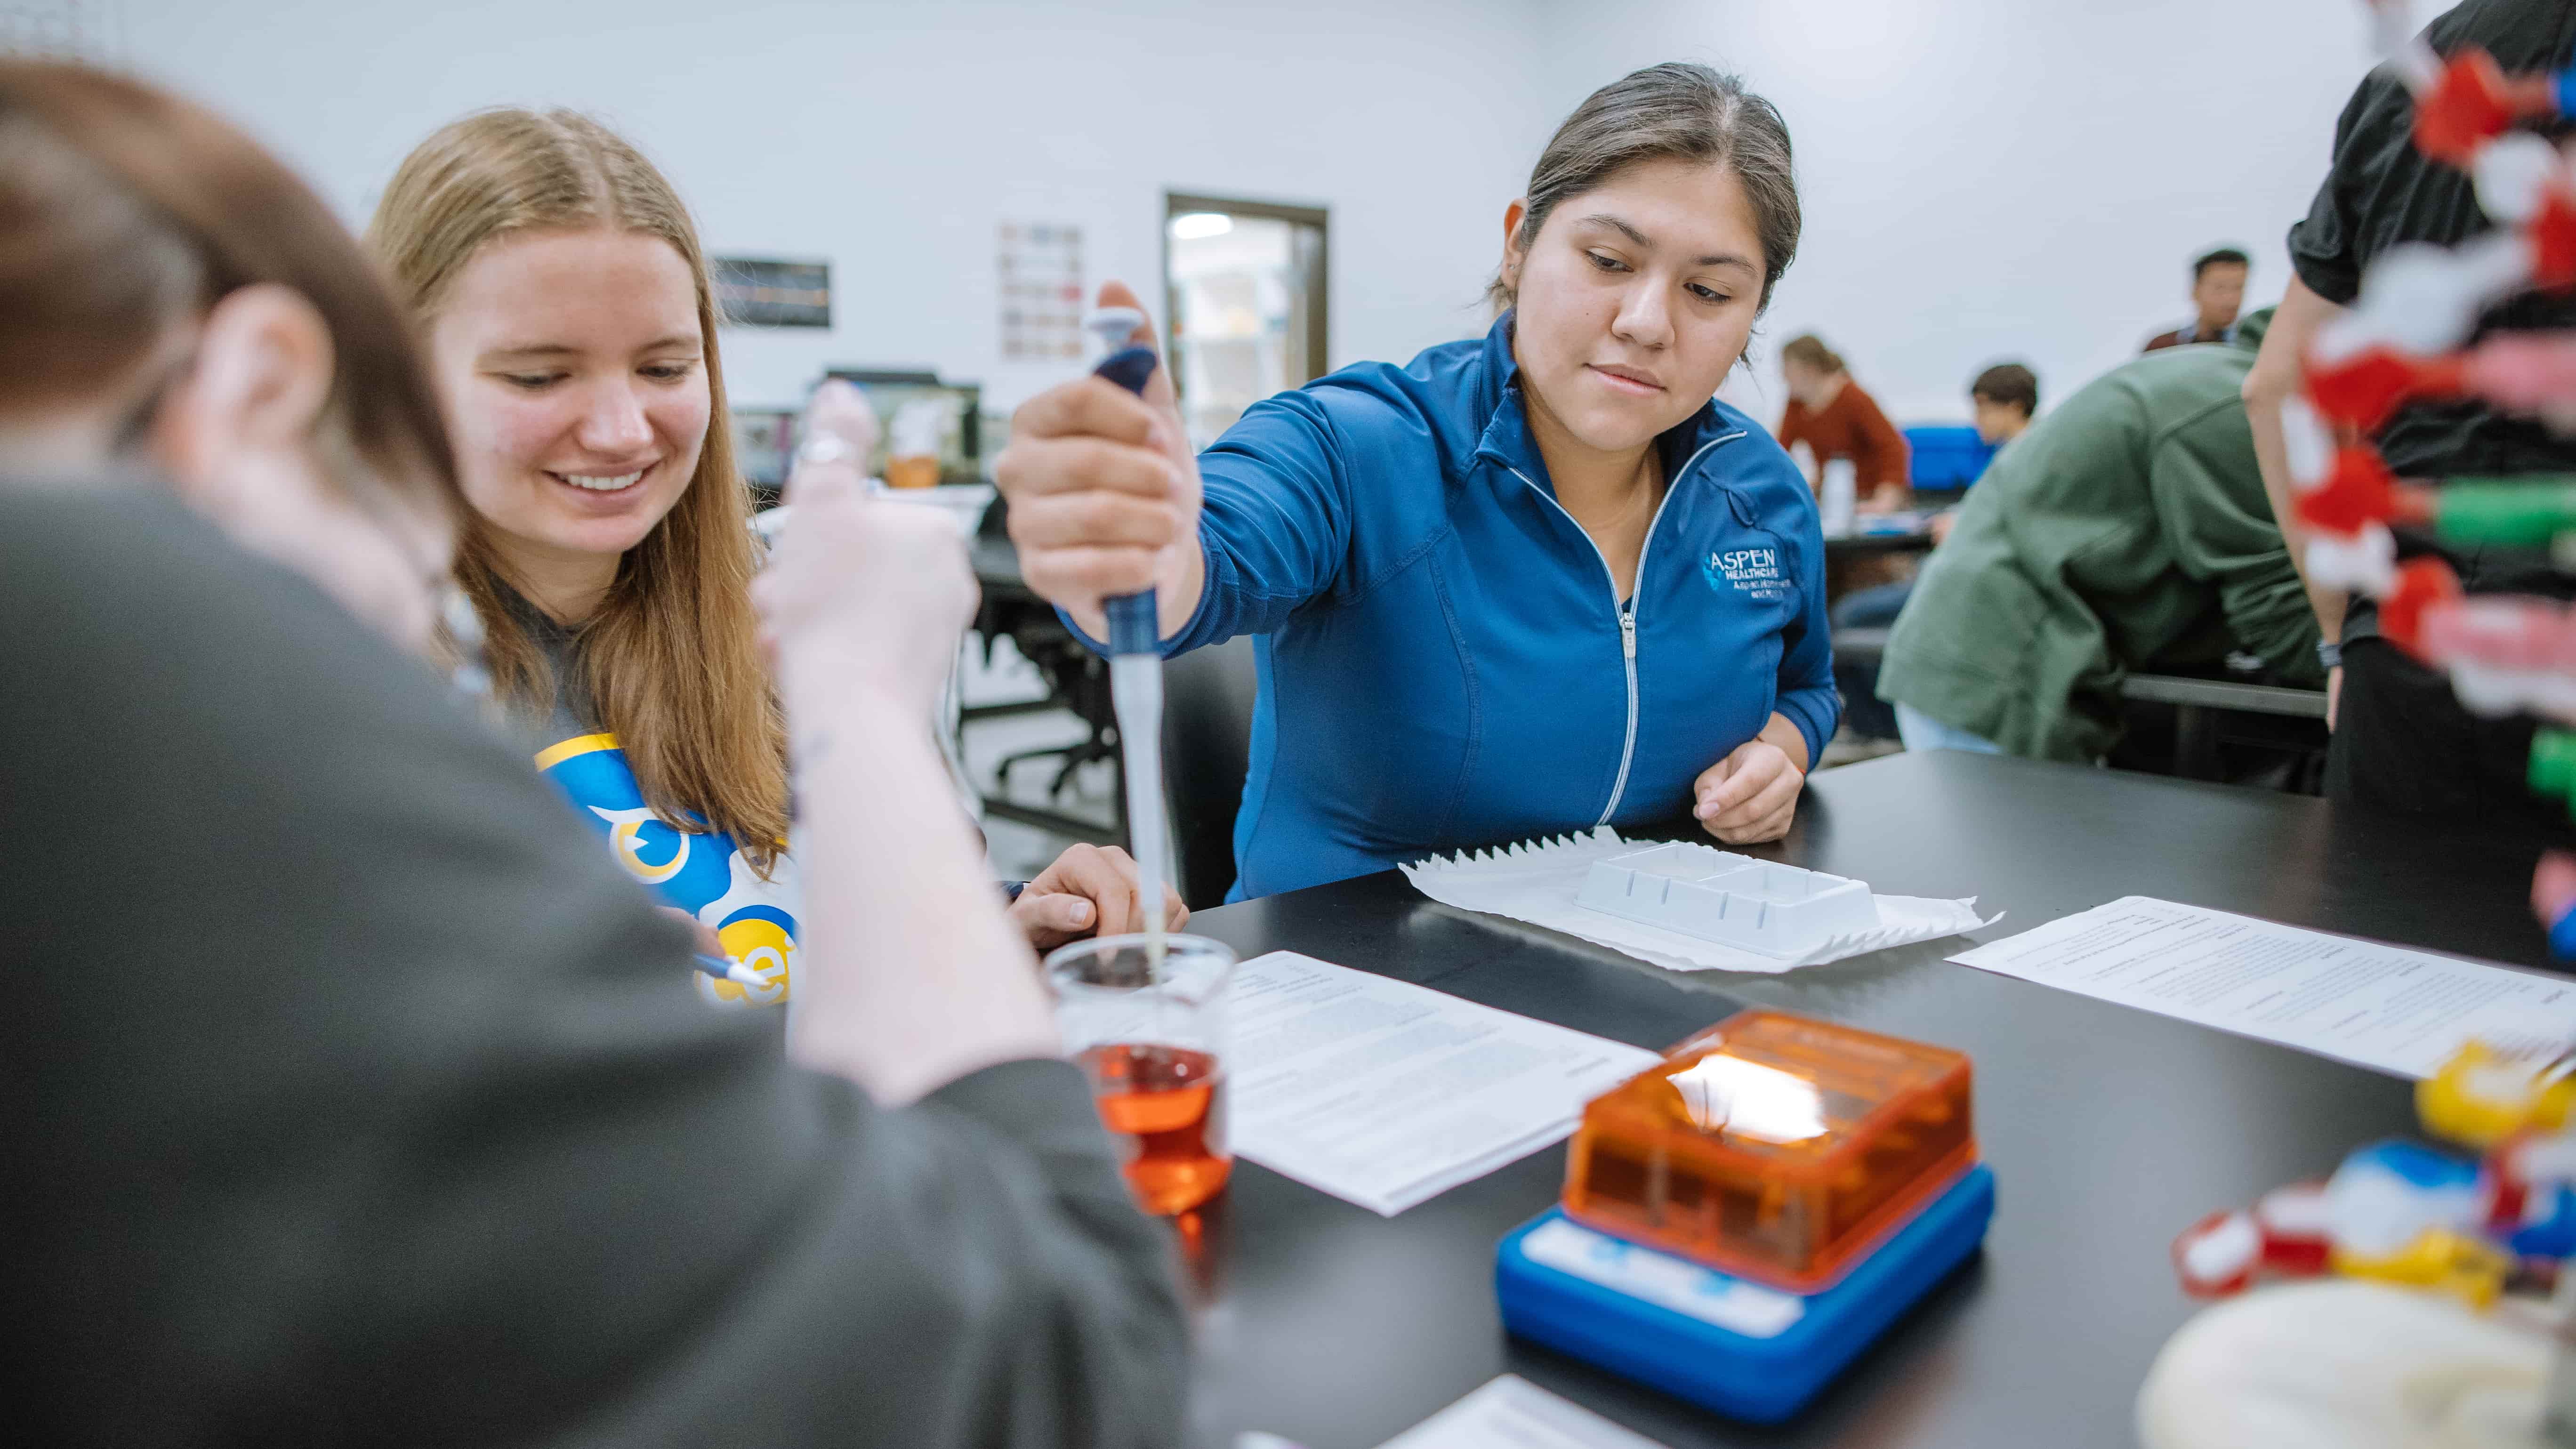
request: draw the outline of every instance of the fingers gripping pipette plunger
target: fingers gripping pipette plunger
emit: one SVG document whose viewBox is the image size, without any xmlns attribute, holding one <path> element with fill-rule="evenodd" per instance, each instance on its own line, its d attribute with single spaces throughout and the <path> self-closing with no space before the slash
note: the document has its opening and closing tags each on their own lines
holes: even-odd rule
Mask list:
<svg viewBox="0 0 2576 1449">
<path fill-rule="evenodd" d="M 1095 309 L 1087 316 L 1084 327 L 1101 340 L 1109 353 L 1094 369 L 1096 375 L 1109 379 L 1130 392 L 1141 395 L 1159 360 L 1150 345 L 1130 345 L 1129 338 L 1146 323 L 1144 314 L 1136 308 L 1112 306 Z M 1108 601 L 1113 605 L 1132 600 L 1152 600 L 1152 590 Z"/>
<path fill-rule="evenodd" d="M 1160 632 L 1156 592 L 1152 588 L 1103 600 L 1107 622 L 1113 704 L 1120 736 L 1131 848 L 1138 868 L 1138 901 L 1150 964 L 1159 969 L 1163 954 L 1164 883 L 1168 875 L 1169 849 L 1159 757 L 1162 707 Z M 1141 397 L 1159 361 L 1152 346 L 1131 344 L 1132 337 L 1145 323 L 1144 313 L 1132 307 L 1102 307 L 1088 315 L 1085 325 L 1110 351 L 1094 372 Z"/>
</svg>

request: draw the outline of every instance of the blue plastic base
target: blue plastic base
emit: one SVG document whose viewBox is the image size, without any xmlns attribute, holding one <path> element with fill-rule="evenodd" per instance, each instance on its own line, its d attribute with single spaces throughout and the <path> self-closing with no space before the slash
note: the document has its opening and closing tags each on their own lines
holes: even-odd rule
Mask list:
<svg viewBox="0 0 2576 1449">
<path fill-rule="evenodd" d="M 1595 1232 L 1552 1210 L 1510 1234 L 1498 1248 L 1496 1276 L 1501 1315 L 1508 1331 L 1734 1418 L 1772 1424 L 1795 1413 L 1932 1286 L 1980 1246 L 1994 1209 L 1994 1175 L 1980 1163 L 1834 1286 L 1804 1299 Z"/>
</svg>

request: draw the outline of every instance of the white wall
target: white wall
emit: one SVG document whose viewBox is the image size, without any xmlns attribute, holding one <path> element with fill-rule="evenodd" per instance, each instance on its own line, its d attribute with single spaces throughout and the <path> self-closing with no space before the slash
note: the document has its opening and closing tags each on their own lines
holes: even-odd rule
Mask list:
<svg viewBox="0 0 2576 1449">
<path fill-rule="evenodd" d="M 1757 399 L 1739 381 L 1726 393 L 1768 421 L 1777 417 L 1776 344 L 1804 330 L 1819 330 L 1899 421 L 1966 417 L 1966 383 L 1985 364 L 2025 359 L 2040 373 L 2044 399 L 2060 398 L 2133 353 L 2146 337 L 2187 319 L 2187 258 L 2219 242 L 2236 242 L 2255 258 L 2248 307 L 2277 300 L 2289 277 L 2283 237 L 2323 177 L 2335 116 L 2368 65 L 2359 0 L 1561 0 L 1544 17 L 1550 83 L 1532 108 L 1559 117 L 1592 89 L 1635 67 L 1666 59 L 1697 59 L 1740 72 L 1783 110 L 1797 151 L 1805 211 L 1805 238 L 1766 323 Z"/>
<path fill-rule="evenodd" d="M 931 366 L 1013 403 L 1059 373 L 999 359 L 993 230 L 1001 219 L 1081 223 L 1090 273 L 1151 283 L 1160 267 L 1160 194 L 1166 187 L 1331 206 L 1333 362 L 1394 357 L 1477 329 L 1500 216 L 1549 130 L 1587 91 L 1640 64 L 1681 56 L 1740 70 L 1785 110 L 1798 148 L 1808 219 L 1803 247 L 1764 328 L 1770 343 L 1819 329 L 1900 419 L 1963 417 L 1966 379 L 2001 357 L 2028 359 L 2057 399 L 2186 316 L 2186 257 L 2223 240 L 2254 253 L 2253 303 L 2275 299 L 2288 276 L 2281 238 L 2322 175 L 2333 116 L 2365 66 L 2358 0 L 1317 0 L 1112 0 L 1067 6 L 1028 0 L 755 0 L 726 9 L 696 0 L 447 0 L 439 6 L 320 0 L 95 0 L 135 63 L 238 117 L 305 171 L 355 223 L 410 145 L 465 109 L 500 102 L 569 104 L 604 114 L 667 167 L 718 251 L 831 256 L 838 291 L 833 332 L 734 331 L 726 341 L 735 397 L 745 403 L 790 401 L 825 363 Z M 1728 392 L 1768 419 L 1781 394 L 1766 355 L 1756 382 Z"/>
<path fill-rule="evenodd" d="M 1091 279 L 1125 276 L 1160 310 L 1162 191 L 1173 189 L 1329 206 L 1334 362 L 1395 356 L 1482 329 L 1479 294 L 1497 248 L 1500 215 L 1554 117 L 1529 99 L 1541 91 L 1538 0 L 1309 0 L 1296 6 L 1221 0 L 1118 0 L 1072 5 L 1003 0 L 769 0 L 725 6 L 698 0 L 123 0 L 120 30 L 131 64 L 217 106 L 280 151 L 359 225 L 402 155 L 436 126 L 476 106 L 566 104 L 601 114 L 656 158 L 691 203 L 712 251 L 832 258 L 836 296 L 832 331 L 738 330 L 726 334 L 728 382 L 738 404 L 793 402 L 826 363 L 933 367 L 1007 405 L 1060 378 L 1060 369 L 1001 361 L 993 253 L 1000 220 L 1079 222 Z"/>
</svg>

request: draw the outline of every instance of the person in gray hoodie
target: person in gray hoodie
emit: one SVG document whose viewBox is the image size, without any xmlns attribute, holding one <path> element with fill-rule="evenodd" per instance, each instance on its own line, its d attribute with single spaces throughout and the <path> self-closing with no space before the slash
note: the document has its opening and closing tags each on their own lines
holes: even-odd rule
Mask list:
<svg viewBox="0 0 2576 1449">
<path fill-rule="evenodd" d="M 393 304 L 322 204 L 228 125 L 148 87 L 67 66 L 0 63 L 0 436 L 0 917 L 11 921 L 13 1001 L 0 1026 L 9 1102 L 0 1396 L 29 1440 L 56 1444 L 369 1443 L 1162 1446 L 1178 1442 L 1186 1335 L 1167 1235 L 1133 1208 L 1082 1076 L 1063 1061 L 1033 959 L 982 874 L 924 721 L 973 587 L 952 529 L 915 510 L 868 507 L 849 476 L 800 478 L 800 517 L 762 586 L 795 748 L 813 894 L 808 976 L 785 1051 L 759 1019 L 704 1011 L 684 977 L 690 937 L 590 849 L 519 753 L 422 656 L 470 657 L 434 628 L 457 504 L 436 410 Z"/>
</svg>

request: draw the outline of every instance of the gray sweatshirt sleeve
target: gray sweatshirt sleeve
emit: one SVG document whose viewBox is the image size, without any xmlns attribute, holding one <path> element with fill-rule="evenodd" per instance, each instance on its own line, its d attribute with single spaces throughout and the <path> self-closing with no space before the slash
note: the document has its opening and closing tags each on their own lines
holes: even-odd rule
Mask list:
<svg viewBox="0 0 2576 1449">
<path fill-rule="evenodd" d="M 656 915 L 521 758 L 439 685 L 296 579 L 247 558 L 169 502 L 135 493 L 35 494 L 0 486 L 0 900 L 15 991 L 0 1026 L 10 1190 L 0 1197 L 12 1415 L 53 1443 L 663 1444 L 1152 1446 L 1178 1441 L 1186 1337 L 1165 1232 L 1130 1208 L 1080 1075 L 1062 1062 L 1007 1062 L 953 1083 L 910 1109 L 882 1111 L 850 1084 L 786 1066 L 771 1017 L 705 1010 L 687 978 L 685 933 Z"/>
</svg>

